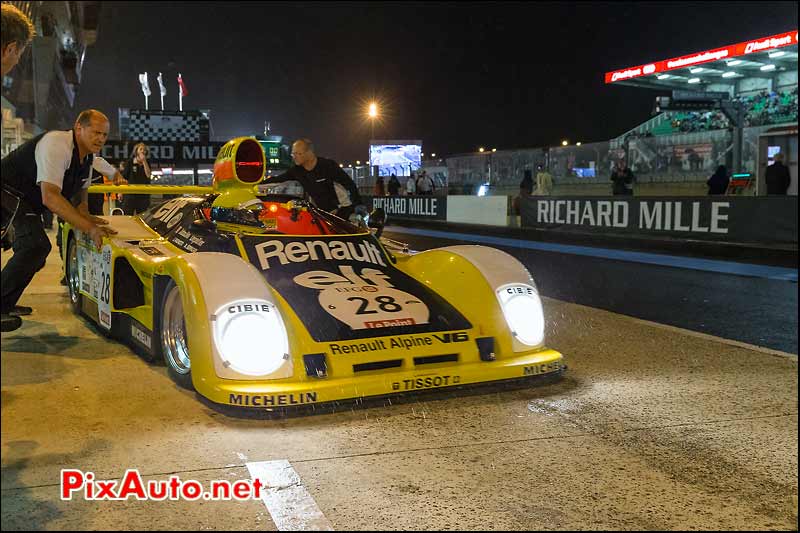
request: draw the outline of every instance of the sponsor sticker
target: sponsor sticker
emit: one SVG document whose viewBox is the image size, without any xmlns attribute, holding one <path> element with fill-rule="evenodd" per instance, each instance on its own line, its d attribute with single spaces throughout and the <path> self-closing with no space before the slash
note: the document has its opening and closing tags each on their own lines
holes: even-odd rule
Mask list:
<svg viewBox="0 0 800 533">
<path fill-rule="evenodd" d="M 163 256 L 164 254 L 157 248 L 149 246 L 140 246 L 140 249 L 148 255 L 151 256 Z"/>
<path fill-rule="evenodd" d="M 400 380 L 392 383 L 392 391 L 408 391 L 435 388 L 460 384 L 462 378 L 458 375 L 436 375 L 431 376 L 412 378 Z"/>
<path fill-rule="evenodd" d="M 305 404 L 316 403 L 318 392 L 310 392 L 283 394 L 241 394 L 229 393 L 229 404 L 238 406 L 257 407 L 291 406 Z"/>
<path fill-rule="evenodd" d="M 531 376 L 551 373 L 560 371 L 563 367 L 561 360 L 551 361 L 552 362 L 534 364 L 532 365 L 527 365 L 523 367 L 523 376 Z"/>
<path fill-rule="evenodd" d="M 135 324 L 131 324 L 131 334 L 133 338 L 149 349 L 151 349 L 151 336 L 147 333 L 141 329 Z"/>
<path fill-rule="evenodd" d="M 111 273 L 112 251 L 110 244 L 105 244 L 100 253 L 95 255 L 98 259 L 98 278 L 96 286 L 97 290 L 98 315 L 99 323 L 107 329 L 111 329 L 111 307 L 110 303 L 111 293 Z"/>
</svg>

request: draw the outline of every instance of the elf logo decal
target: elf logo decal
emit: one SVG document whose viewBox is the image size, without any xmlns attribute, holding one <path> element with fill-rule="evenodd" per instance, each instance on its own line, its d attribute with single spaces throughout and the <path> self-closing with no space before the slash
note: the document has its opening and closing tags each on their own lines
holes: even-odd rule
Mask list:
<svg viewBox="0 0 800 533">
<path fill-rule="evenodd" d="M 428 307 L 414 295 L 396 289 L 390 282 L 387 274 L 379 270 L 367 267 L 362 269 L 358 275 L 352 266 L 338 266 L 340 274 L 324 271 L 313 271 L 304 273 L 292 278 L 296 284 L 313 289 L 320 290 L 319 301 L 322 308 L 338 320 L 347 324 L 354 330 L 413 325 L 428 323 L 430 314 Z"/>
<path fill-rule="evenodd" d="M 153 218 L 165 223 L 167 228 L 170 229 L 176 225 L 183 217 L 183 212 L 180 211 L 188 204 L 196 200 L 189 198 L 178 198 L 169 201 L 160 207 L 158 211 L 154 214 Z"/>
<path fill-rule="evenodd" d="M 358 243 L 338 241 L 334 240 L 329 242 L 320 240 L 300 242 L 296 241 L 285 243 L 278 240 L 273 240 L 255 245 L 255 249 L 261 268 L 268 271 L 275 259 L 282 265 L 312 261 L 324 260 L 349 261 L 358 261 L 382 266 L 386 266 L 380 250 L 373 243 L 366 241 Z"/>
</svg>

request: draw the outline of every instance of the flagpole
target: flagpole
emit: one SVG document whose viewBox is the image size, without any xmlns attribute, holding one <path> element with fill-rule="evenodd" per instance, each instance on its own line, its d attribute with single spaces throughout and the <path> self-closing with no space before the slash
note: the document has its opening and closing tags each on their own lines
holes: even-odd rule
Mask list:
<svg viewBox="0 0 800 533">
<path fill-rule="evenodd" d="M 148 97 L 145 93 L 145 106 L 146 110 L 149 110 L 148 99 Z"/>
<path fill-rule="evenodd" d="M 182 111 L 182 105 L 183 89 L 180 85 L 181 80 L 182 82 L 182 77 L 181 73 L 178 74 L 179 86 L 178 90 L 179 98 L 179 110 Z"/>
</svg>

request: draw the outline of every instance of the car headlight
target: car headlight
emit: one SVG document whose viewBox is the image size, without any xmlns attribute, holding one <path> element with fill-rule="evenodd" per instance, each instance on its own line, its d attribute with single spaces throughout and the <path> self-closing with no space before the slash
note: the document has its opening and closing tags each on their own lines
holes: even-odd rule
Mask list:
<svg viewBox="0 0 800 533">
<path fill-rule="evenodd" d="M 239 300 L 228 304 L 220 308 L 215 315 L 214 328 L 214 340 L 225 365 L 239 373 L 252 376 L 261 376 L 271 374 L 281 367 L 288 359 L 288 336 L 281 316 L 274 304 L 263 300 Z"/>
<path fill-rule="evenodd" d="M 513 335 L 525 345 L 534 346 L 540 345 L 544 340 L 544 316 L 541 301 L 537 291 L 534 287 L 526 284 L 515 283 L 502 286 L 496 291 L 504 316 Z"/>
</svg>

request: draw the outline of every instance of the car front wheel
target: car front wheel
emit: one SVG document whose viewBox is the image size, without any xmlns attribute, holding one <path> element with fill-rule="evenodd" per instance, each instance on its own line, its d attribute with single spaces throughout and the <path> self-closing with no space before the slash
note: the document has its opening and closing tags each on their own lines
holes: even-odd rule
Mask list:
<svg viewBox="0 0 800 533">
<path fill-rule="evenodd" d="M 175 282 L 171 280 L 165 290 L 162 299 L 160 326 L 160 340 L 163 356 L 170 376 L 179 386 L 192 391 L 191 362 L 188 345 L 188 339 L 185 319 L 180 291 Z"/>
</svg>

